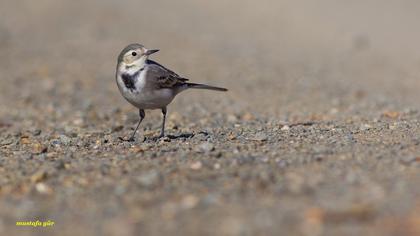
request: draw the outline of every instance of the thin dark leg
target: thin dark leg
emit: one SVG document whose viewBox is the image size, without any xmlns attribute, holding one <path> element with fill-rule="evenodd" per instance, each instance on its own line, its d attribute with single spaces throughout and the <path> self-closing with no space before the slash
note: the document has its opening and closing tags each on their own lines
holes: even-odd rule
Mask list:
<svg viewBox="0 0 420 236">
<path fill-rule="evenodd" d="M 164 108 L 162 108 L 163 120 L 161 129 L 161 133 L 159 137 L 159 138 L 164 137 L 164 133 L 165 125 L 167 110 L 166 107 Z"/>
<path fill-rule="evenodd" d="M 134 138 L 137 131 L 142 121 L 145 117 L 145 113 L 143 109 L 139 109 L 139 113 L 140 119 L 137 126 L 132 135 L 130 139 L 128 140 L 133 141 L 134 141 Z"/>
</svg>

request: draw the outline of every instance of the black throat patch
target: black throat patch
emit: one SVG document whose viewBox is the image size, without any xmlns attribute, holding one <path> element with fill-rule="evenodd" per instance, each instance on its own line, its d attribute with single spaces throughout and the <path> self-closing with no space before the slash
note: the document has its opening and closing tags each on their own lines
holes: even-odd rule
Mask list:
<svg viewBox="0 0 420 236">
<path fill-rule="evenodd" d="M 137 73 L 131 74 L 125 73 L 121 75 L 122 81 L 123 81 L 126 88 L 133 92 L 135 90 L 136 90 L 135 84 L 136 84 L 139 73 L 143 70 L 142 69 L 136 72 Z"/>
</svg>

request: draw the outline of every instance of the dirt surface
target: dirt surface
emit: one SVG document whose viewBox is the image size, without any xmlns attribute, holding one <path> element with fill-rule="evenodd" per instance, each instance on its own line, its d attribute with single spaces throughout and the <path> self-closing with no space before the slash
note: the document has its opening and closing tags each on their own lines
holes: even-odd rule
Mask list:
<svg viewBox="0 0 420 236">
<path fill-rule="evenodd" d="M 207 1 L 52 1 L 2 1 L 0 9 L 0 235 L 312 235 L 420 235 L 420 52 L 418 27 L 420 4 L 414 1 L 354 1 L 343 3 L 332 1 Z M 140 42 L 148 47 L 162 49 L 153 58 L 191 80 L 229 88 L 229 92 L 193 91 L 183 92 L 168 108 L 167 134 L 173 136 L 155 141 L 161 122 L 160 111 L 148 111 L 134 144 L 119 139 L 130 135 L 138 121 L 137 112 L 119 93 L 114 79 L 117 54 L 130 42 Z M 55 221 L 52 227 L 17 227 L 15 221 L 37 221 Z"/>
</svg>

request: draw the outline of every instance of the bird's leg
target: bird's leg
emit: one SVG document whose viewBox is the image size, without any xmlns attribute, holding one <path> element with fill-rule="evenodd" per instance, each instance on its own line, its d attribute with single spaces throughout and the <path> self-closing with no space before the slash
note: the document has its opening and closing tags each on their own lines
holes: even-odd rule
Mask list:
<svg viewBox="0 0 420 236">
<path fill-rule="evenodd" d="M 163 120 L 162 124 L 161 131 L 159 138 L 160 138 L 164 137 L 164 133 L 165 125 L 167 110 L 166 107 L 164 108 L 162 108 Z"/>
<path fill-rule="evenodd" d="M 137 126 L 132 135 L 130 139 L 128 140 L 130 141 L 134 141 L 134 138 L 137 131 L 141 123 L 145 117 L 145 113 L 143 109 L 139 109 L 139 115 L 140 119 Z"/>
</svg>

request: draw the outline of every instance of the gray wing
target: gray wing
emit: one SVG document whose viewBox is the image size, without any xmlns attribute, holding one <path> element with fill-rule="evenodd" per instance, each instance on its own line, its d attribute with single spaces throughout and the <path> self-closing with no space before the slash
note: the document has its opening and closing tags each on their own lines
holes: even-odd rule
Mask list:
<svg viewBox="0 0 420 236">
<path fill-rule="evenodd" d="M 176 88 L 185 85 L 188 80 L 188 79 L 180 77 L 179 75 L 172 71 L 153 61 L 149 60 L 148 60 L 146 65 L 147 67 L 147 82 L 152 86 L 158 89 L 163 88 Z"/>
</svg>

